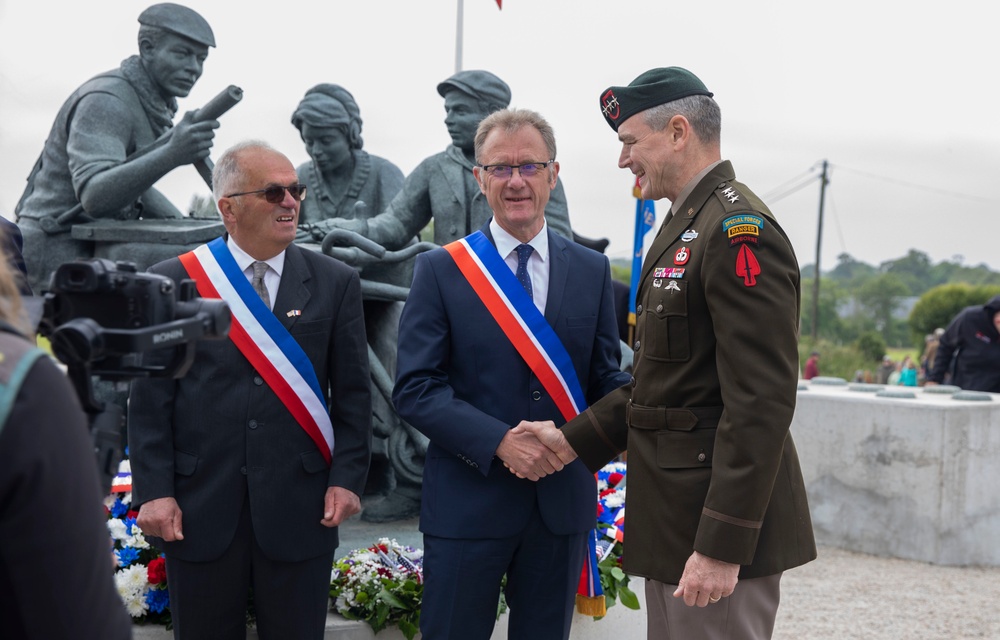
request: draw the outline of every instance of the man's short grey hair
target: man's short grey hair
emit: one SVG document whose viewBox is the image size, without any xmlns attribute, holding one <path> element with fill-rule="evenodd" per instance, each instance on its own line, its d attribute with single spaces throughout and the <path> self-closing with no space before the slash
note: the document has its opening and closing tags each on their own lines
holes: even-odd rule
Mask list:
<svg viewBox="0 0 1000 640">
<path fill-rule="evenodd" d="M 235 193 L 243 190 L 244 178 L 239 162 L 243 153 L 249 150 L 264 150 L 276 152 L 272 146 L 262 140 L 246 140 L 231 147 L 224 152 L 215 165 L 212 173 L 213 195 L 216 202 L 227 194 Z"/>
<path fill-rule="evenodd" d="M 693 95 L 653 107 L 645 111 L 643 115 L 645 123 L 655 131 L 662 131 L 667 125 L 672 117 L 676 115 L 683 115 L 690 123 L 694 132 L 703 143 L 719 143 L 721 136 L 721 111 L 719 105 L 712 97 L 701 95 Z"/>
<path fill-rule="evenodd" d="M 539 113 L 526 109 L 508 108 L 494 112 L 481 121 L 477 130 L 474 143 L 474 149 L 477 162 L 481 164 L 480 155 L 487 136 L 495 129 L 501 129 L 507 133 L 512 133 L 525 126 L 533 127 L 540 133 L 547 148 L 549 157 L 544 159 L 550 161 L 556 159 L 556 142 L 553 128 Z"/>
</svg>

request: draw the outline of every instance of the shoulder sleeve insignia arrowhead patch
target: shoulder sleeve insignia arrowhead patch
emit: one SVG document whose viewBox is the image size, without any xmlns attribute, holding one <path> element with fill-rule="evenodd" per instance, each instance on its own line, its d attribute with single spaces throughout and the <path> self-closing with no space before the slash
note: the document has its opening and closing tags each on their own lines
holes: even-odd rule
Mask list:
<svg viewBox="0 0 1000 640">
<path fill-rule="evenodd" d="M 744 285 L 748 287 L 752 287 L 756 285 L 756 276 L 760 275 L 761 269 L 756 257 L 748 245 L 742 244 L 738 253 L 736 264 L 736 275 L 744 279 Z"/>
</svg>

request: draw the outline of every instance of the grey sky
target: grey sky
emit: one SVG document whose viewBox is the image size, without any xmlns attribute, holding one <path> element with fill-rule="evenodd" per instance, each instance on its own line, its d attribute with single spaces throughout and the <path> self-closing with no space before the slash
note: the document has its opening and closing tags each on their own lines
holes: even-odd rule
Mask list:
<svg viewBox="0 0 1000 640">
<path fill-rule="evenodd" d="M 464 67 L 489 69 L 511 84 L 514 106 L 536 109 L 554 124 L 573 226 L 582 235 L 609 238 L 612 258 L 630 255 L 635 207 L 631 174 L 616 167 L 620 146 L 600 114 L 597 97 L 609 84 L 625 84 L 649 67 L 679 65 L 696 72 L 715 94 L 723 113 L 723 157 L 733 160 L 738 178 L 769 200 L 816 176 L 823 158 L 831 163 L 822 255 L 823 268 L 831 268 L 842 251 L 874 265 L 919 248 L 936 261 L 963 255 L 965 264 L 982 263 L 1000 270 L 996 236 L 1000 226 L 1000 124 L 995 114 L 998 102 L 996 26 L 1000 21 L 1000 4 L 956 0 L 946 3 L 846 0 L 836 3 L 717 1 L 709 5 L 641 0 L 507 0 L 501 12 L 493 0 L 465 0 Z M 197 108 L 231 83 L 244 88 L 245 100 L 223 117 L 213 154 L 245 137 L 267 139 L 297 164 L 308 158 L 289 117 L 307 88 L 322 81 L 343 84 L 356 96 L 364 121 L 365 150 L 393 161 L 406 173 L 449 142 L 435 85 L 455 71 L 456 0 L 311 1 L 187 0 L 212 23 L 219 47 L 211 51 L 202 80 L 181 104 L 182 111 Z M 137 17 L 150 1 L 0 0 L 0 212 L 9 218 L 62 100 L 82 82 L 136 52 Z M 803 264 L 814 262 L 819 185 L 816 180 L 771 204 Z M 182 209 L 195 193 L 208 194 L 193 168 L 181 167 L 158 186 Z M 658 204 L 658 218 L 670 205 Z"/>
</svg>

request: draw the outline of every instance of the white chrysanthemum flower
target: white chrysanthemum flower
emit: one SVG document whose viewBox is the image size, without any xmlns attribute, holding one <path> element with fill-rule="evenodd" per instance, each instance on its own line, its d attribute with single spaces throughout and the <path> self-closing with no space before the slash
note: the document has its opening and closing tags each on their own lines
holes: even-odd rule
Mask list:
<svg viewBox="0 0 1000 640">
<path fill-rule="evenodd" d="M 145 537 L 137 527 L 133 527 L 134 535 L 128 537 L 124 544 L 137 549 L 148 549 L 150 546 Z"/>
<path fill-rule="evenodd" d="M 145 600 L 145 593 L 149 589 L 146 567 L 141 565 L 133 565 L 115 573 L 115 581 L 117 590 L 126 608 L 131 616 L 135 618 L 141 618 L 148 610 L 148 605 Z"/>
<path fill-rule="evenodd" d="M 610 509 L 615 509 L 619 508 L 625 504 L 625 496 L 624 491 L 619 491 L 605 496 L 604 501 L 605 505 Z"/>
<path fill-rule="evenodd" d="M 129 537 L 126 528 L 125 524 L 121 519 L 112 518 L 107 521 L 107 527 L 113 539 L 118 540 L 124 540 Z"/>
<path fill-rule="evenodd" d="M 126 473 L 130 474 L 131 470 L 130 459 L 125 458 L 120 461 L 119 467 L 119 473 Z"/>
<path fill-rule="evenodd" d="M 106 509 L 110 510 L 114 504 L 116 500 L 116 496 L 113 494 L 109 494 L 104 498 L 103 503 Z"/>
</svg>

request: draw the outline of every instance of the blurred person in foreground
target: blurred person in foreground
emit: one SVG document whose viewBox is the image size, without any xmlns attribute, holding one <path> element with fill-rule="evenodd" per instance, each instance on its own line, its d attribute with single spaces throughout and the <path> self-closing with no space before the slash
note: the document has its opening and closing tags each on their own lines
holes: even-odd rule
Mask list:
<svg viewBox="0 0 1000 640">
<path fill-rule="evenodd" d="M 777 609 L 782 572 L 815 559 L 816 550 L 803 480 L 789 429 L 796 403 L 798 372 L 799 269 L 791 244 L 764 203 L 737 178 L 731 163 L 720 158 L 721 110 L 701 80 L 683 68 L 673 67 L 648 70 L 627 86 L 610 87 L 599 96 L 603 114 L 623 145 L 618 164 L 638 176 L 643 199 L 670 199 L 671 209 L 644 260 L 638 295 L 633 383 L 611 394 L 559 429 L 550 424 L 524 425 L 556 450 L 565 464 L 579 456 L 593 472 L 627 449 L 629 464 L 624 571 L 646 578 L 647 637 L 651 640 L 704 638 L 734 640 L 771 638 Z"/>
<path fill-rule="evenodd" d="M 71 384 L 59 367 L 26 337 L 34 333 L 24 320 L 18 285 L 5 256 L 0 256 L 0 541 L 0 639 L 75 640 L 89 637 L 112 640 L 132 638 L 132 624 L 115 587 L 113 558 L 97 465 L 87 417 Z"/>
<path fill-rule="evenodd" d="M 942 384 L 950 373 L 949 383 L 966 390 L 1000 393 L 1000 294 L 989 300 L 986 304 L 967 307 L 959 312 L 940 335 L 932 369 L 927 377 L 927 385 Z"/>
<path fill-rule="evenodd" d="M 324 636 L 332 564 L 341 523 L 358 512 L 369 463 L 371 440 L 371 412 L 367 352 L 358 272 L 335 259 L 294 245 L 300 202 L 305 192 L 289 159 L 262 142 L 236 144 L 222 155 L 212 174 L 216 201 L 227 235 L 149 269 L 174 280 L 194 279 L 203 298 L 222 298 L 233 312 L 233 325 L 226 339 L 198 341 L 193 365 L 181 379 L 136 379 L 131 386 L 128 423 L 134 504 L 141 504 L 137 524 L 165 553 L 175 638 L 217 640 L 245 638 L 248 595 L 251 588 L 260 638 L 318 639 Z"/>
<path fill-rule="evenodd" d="M 506 601 L 510 609 L 509 638 L 525 640 L 565 640 L 569 636 L 576 591 L 587 546 L 586 536 L 595 526 L 596 485 L 593 475 L 579 462 L 565 465 L 531 434 L 512 429 L 525 420 L 564 421 L 569 402 L 582 408 L 629 380 L 619 369 L 620 352 L 608 258 L 556 234 L 546 223 L 545 209 L 559 172 L 553 128 L 535 111 L 499 110 L 482 121 L 475 136 L 475 177 L 492 210 L 494 217 L 469 237 L 417 257 L 413 282 L 400 322 L 397 377 L 392 400 L 401 416 L 430 439 L 424 467 L 420 525 L 424 538 L 425 582 L 420 627 L 425 640 L 487 640 L 493 633 L 502 578 L 506 574 Z M 515 477 L 504 464 L 534 481 Z"/>
</svg>

